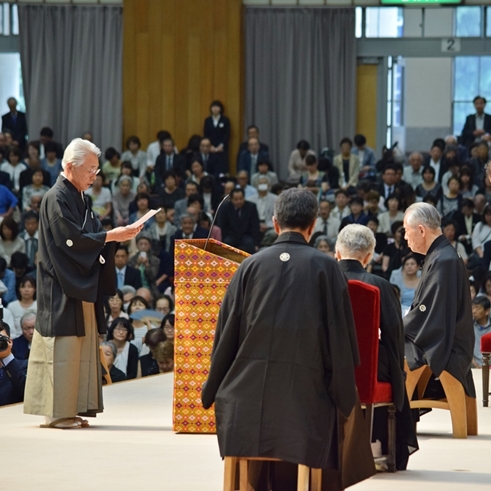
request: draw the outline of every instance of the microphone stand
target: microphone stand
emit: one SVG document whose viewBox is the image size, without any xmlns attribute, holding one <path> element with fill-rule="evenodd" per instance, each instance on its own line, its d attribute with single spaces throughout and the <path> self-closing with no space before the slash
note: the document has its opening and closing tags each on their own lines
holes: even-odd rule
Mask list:
<svg viewBox="0 0 491 491">
<path fill-rule="evenodd" d="M 206 242 L 205 243 L 204 250 L 205 252 L 208 244 L 208 242 L 211 236 L 212 230 L 218 214 L 218 212 L 220 208 L 224 202 L 230 199 L 230 194 L 227 194 L 222 200 L 219 204 L 216 211 L 211 224 L 210 229 Z"/>
</svg>

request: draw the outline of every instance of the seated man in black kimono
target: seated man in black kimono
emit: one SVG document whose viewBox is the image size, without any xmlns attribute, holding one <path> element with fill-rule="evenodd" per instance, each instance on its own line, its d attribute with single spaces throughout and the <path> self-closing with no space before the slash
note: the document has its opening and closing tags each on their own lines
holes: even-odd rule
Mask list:
<svg viewBox="0 0 491 491">
<path fill-rule="evenodd" d="M 373 256 L 376 242 L 372 231 L 366 226 L 355 224 L 351 224 L 342 229 L 337 238 L 336 245 L 336 258 L 347 279 L 358 280 L 377 287 L 380 291 L 380 328 L 381 334 L 379 347 L 378 366 L 378 380 L 392 383 L 393 401 L 397 411 L 396 416 L 397 425 L 396 432 L 397 443 L 396 454 L 396 466 L 398 470 L 406 469 L 409 455 L 418 449 L 418 445 L 405 386 L 404 359 L 404 333 L 400 302 L 391 284 L 385 279 L 367 272 L 365 268 L 370 262 Z M 385 407 L 375 409 L 373 441 L 381 440 L 385 448 L 387 437 L 387 411 Z"/>
<path fill-rule="evenodd" d="M 471 370 L 474 345 L 474 331 L 468 275 L 464 263 L 450 242 L 443 236 L 441 228 L 441 218 L 437 210 L 429 203 L 415 203 L 406 210 L 404 219 L 405 235 L 409 247 L 413 252 L 426 255 L 419 286 L 416 291 L 411 308 L 404 318 L 405 338 L 405 354 L 409 369 L 414 370 L 427 364 L 437 379 L 444 369 L 461 382 L 467 395 L 475 399 L 476 395 Z M 443 396 L 440 381 L 434 380 L 429 383 L 426 396 L 439 398 Z"/>
<path fill-rule="evenodd" d="M 223 300 L 216 329 L 210 373 L 202 392 L 203 407 L 208 408 L 215 402 L 218 441 L 221 456 L 273 457 L 294 464 L 300 463 L 316 468 L 343 470 L 338 465 L 338 428 L 343 426 L 342 421 L 358 409 L 354 372 L 354 367 L 359 361 L 354 323 L 346 280 L 335 260 L 308 245 L 318 214 L 318 202 L 310 191 L 293 188 L 282 193 L 276 201 L 273 221 L 275 230 L 279 236 L 273 245 L 246 259 L 235 273 Z M 350 478 L 351 485 L 374 473 L 373 460 L 364 428 L 351 432 L 357 443 L 351 448 L 359 454 L 348 459 L 357 463 Z M 280 483 L 277 473 L 272 488 L 284 491 L 297 488 L 294 474 Z M 335 490 L 336 477 L 327 477 L 328 472 L 323 472 L 323 485 Z M 344 479 L 341 485 L 345 488 L 348 484 Z"/>
</svg>

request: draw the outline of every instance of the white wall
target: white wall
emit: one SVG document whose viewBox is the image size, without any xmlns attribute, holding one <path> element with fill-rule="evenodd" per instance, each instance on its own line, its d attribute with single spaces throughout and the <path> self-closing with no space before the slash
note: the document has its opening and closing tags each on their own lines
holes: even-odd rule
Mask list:
<svg viewBox="0 0 491 491">
<path fill-rule="evenodd" d="M 429 150 L 432 142 L 435 138 L 444 137 L 451 132 L 452 108 L 452 58 L 405 58 L 405 89 L 404 98 L 405 115 L 404 119 L 406 131 L 406 151 L 421 150 Z"/>
<path fill-rule="evenodd" d="M 25 110 L 22 97 L 20 99 L 20 57 L 19 53 L 0 53 L 0 114 L 8 113 L 8 107 L 6 102 L 9 97 L 15 97 L 21 104 L 17 107 L 21 110 Z"/>
</svg>

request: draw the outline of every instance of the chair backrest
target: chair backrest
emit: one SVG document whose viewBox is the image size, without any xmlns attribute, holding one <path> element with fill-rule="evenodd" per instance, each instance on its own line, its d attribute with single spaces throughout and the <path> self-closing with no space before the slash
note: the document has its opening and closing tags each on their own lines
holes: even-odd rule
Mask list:
<svg viewBox="0 0 491 491">
<path fill-rule="evenodd" d="M 379 339 L 380 313 L 380 291 L 378 287 L 361 282 L 357 280 L 349 280 L 348 284 L 355 324 L 361 365 L 355 368 L 355 374 L 356 382 L 361 402 L 369 403 L 372 401 L 375 387 L 377 383 Z"/>
</svg>

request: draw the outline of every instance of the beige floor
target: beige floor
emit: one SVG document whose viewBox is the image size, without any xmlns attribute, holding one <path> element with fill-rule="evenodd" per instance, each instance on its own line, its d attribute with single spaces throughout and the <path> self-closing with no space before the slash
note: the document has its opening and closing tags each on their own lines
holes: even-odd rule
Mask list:
<svg viewBox="0 0 491 491">
<path fill-rule="evenodd" d="M 105 388 L 105 412 L 93 422 L 92 428 L 70 431 L 39 429 L 39 417 L 22 415 L 22 405 L 0 408 L 0 491 L 125 491 L 149 491 L 154 489 L 168 491 L 220 491 L 222 487 L 222 467 L 215 436 L 199 435 L 177 435 L 172 432 L 172 375 L 162 375 L 119 384 Z M 408 471 L 394 474 L 380 474 L 349 489 L 356 491 L 376 491 L 395 490 L 399 491 L 480 490 L 491 490 L 491 408 L 482 408 L 480 372 L 475 372 L 475 380 L 478 391 L 479 423 L 480 436 L 462 440 L 451 439 L 449 414 L 444 411 L 435 411 L 425 416 L 419 427 L 421 449 L 411 459 Z"/>
</svg>

